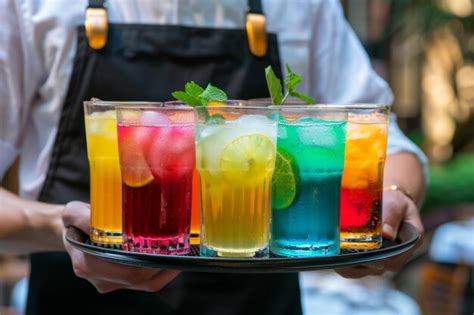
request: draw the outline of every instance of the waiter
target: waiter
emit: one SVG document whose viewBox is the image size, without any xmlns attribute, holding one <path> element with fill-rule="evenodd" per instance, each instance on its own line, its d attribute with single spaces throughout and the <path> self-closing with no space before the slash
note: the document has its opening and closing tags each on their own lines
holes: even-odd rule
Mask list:
<svg viewBox="0 0 474 315">
<path fill-rule="evenodd" d="M 31 272 L 27 314 L 239 314 L 300 314 L 301 309 L 297 274 L 247 275 L 182 273 L 121 266 L 100 260 L 70 248 L 64 253 L 62 213 L 65 226 L 75 225 L 87 232 L 89 218 L 88 205 L 70 200 L 89 201 L 89 184 L 82 102 L 93 97 L 108 100 L 164 101 L 169 99 L 172 91 L 181 89 L 187 81 L 193 80 L 202 85 L 210 82 L 226 91 L 230 98 L 245 99 L 268 96 L 263 69 L 269 64 L 282 78 L 282 63 L 290 63 L 295 71 L 303 74 L 302 89 L 322 102 L 344 103 L 367 102 L 392 103 L 392 95 L 385 82 L 374 73 L 366 55 L 344 18 L 338 1 L 276 0 L 257 0 L 195 1 L 191 0 L 133 1 L 1 0 L 0 5 L 0 103 L 1 107 L 0 170 L 1 176 L 20 152 L 20 198 L 1 189 L 0 220 L 0 251 L 31 253 Z M 416 205 L 410 198 L 420 198 L 425 187 L 422 166 L 425 161 L 421 152 L 404 137 L 392 120 L 385 182 L 401 188 L 384 194 L 384 236 L 394 238 L 400 222 L 408 221 L 422 231 Z M 407 256 L 378 266 L 353 268 L 339 271 L 345 276 L 356 277 L 400 268 Z"/>
</svg>

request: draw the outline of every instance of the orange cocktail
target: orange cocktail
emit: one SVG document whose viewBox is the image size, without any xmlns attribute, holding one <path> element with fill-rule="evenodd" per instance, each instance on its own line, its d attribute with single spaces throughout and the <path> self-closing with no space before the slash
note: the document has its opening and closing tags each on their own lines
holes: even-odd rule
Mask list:
<svg viewBox="0 0 474 315">
<path fill-rule="evenodd" d="M 191 222 L 191 239 L 190 244 L 200 244 L 200 238 L 199 240 L 200 234 L 200 191 L 199 176 L 195 167 L 193 174 L 192 191 L 192 199 Z"/>
<path fill-rule="evenodd" d="M 383 172 L 386 155 L 388 121 L 387 120 L 387 112 L 374 111 L 376 112 L 350 114 L 348 118 L 345 159 L 345 166 L 342 180 L 341 199 L 341 209 L 340 228 L 341 248 L 379 248 L 382 243 L 381 229 L 382 211 Z"/>
<path fill-rule="evenodd" d="M 87 146 L 88 156 L 90 168 L 90 192 L 91 214 L 90 224 L 91 228 L 90 237 L 92 242 L 103 245 L 117 245 L 122 243 L 122 197 L 121 176 L 119 160 L 117 139 L 116 116 L 114 106 L 105 104 L 99 101 L 92 101 L 90 102 L 85 102 L 85 119 Z"/>
</svg>

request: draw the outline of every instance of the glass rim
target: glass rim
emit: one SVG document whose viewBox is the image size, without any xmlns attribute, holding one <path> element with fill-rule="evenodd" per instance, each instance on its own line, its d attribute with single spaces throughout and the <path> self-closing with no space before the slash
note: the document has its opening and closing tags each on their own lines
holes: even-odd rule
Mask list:
<svg viewBox="0 0 474 315">
<path fill-rule="evenodd" d="M 321 107 L 338 108 L 340 107 L 354 109 L 390 109 L 392 105 L 384 103 L 350 103 L 346 104 L 342 103 L 341 104 L 333 103 L 318 103 L 311 105 L 314 106 Z"/>
<path fill-rule="evenodd" d="M 276 109 L 280 108 L 286 110 L 290 109 L 301 110 L 328 110 L 345 111 L 368 110 L 387 110 L 391 108 L 391 105 L 380 103 L 362 103 L 342 104 L 320 103 L 315 104 L 301 105 L 269 105 L 265 107 L 272 108 L 276 108 Z"/>
<path fill-rule="evenodd" d="M 246 103 L 250 102 L 248 100 L 238 99 L 229 99 L 229 100 L 221 102 L 219 103 L 225 103 L 223 104 L 230 103 Z M 165 104 L 176 104 L 178 103 L 193 107 L 193 106 L 186 103 L 182 101 L 178 100 L 172 100 L 170 101 L 166 101 L 162 103 Z M 211 106 L 208 107 L 213 107 L 225 106 L 227 105 L 213 105 Z M 208 106 L 196 106 L 199 107 L 206 107 Z"/>
<path fill-rule="evenodd" d="M 143 110 L 154 111 L 152 110 L 161 111 L 179 110 L 184 111 L 195 111 L 195 108 L 191 106 L 180 105 L 172 106 L 152 106 L 154 105 L 148 106 L 144 106 L 136 105 L 138 106 L 128 105 L 119 105 L 115 107 L 118 111 L 123 110 L 128 110 L 139 111 Z"/>
<path fill-rule="evenodd" d="M 165 102 L 151 101 L 106 101 L 98 99 L 93 99 L 83 102 L 85 106 L 86 105 L 108 106 L 122 106 L 120 105 L 133 107 L 134 105 L 132 104 L 137 104 L 134 106 L 144 106 L 148 105 L 150 107 L 163 107 L 164 103 Z M 162 106 L 157 106 L 157 105 L 161 105 Z"/>
<path fill-rule="evenodd" d="M 249 109 L 254 110 L 274 110 L 273 108 L 269 108 L 273 106 L 241 106 L 229 105 L 231 106 L 225 105 L 215 105 L 211 106 L 200 106 L 194 107 L 196 110 L 205 108 L 208 109 L 236 109 L 245 110 Z"/>
</svg>

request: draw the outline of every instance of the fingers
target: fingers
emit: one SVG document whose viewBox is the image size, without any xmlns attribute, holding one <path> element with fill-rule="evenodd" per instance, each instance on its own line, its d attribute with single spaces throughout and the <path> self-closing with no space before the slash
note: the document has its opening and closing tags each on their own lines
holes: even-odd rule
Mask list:
<svg viewBox="0 0 474 315">
<path fill-rule="evenodd" d="M 85 253 L 74 248 L 65 240 L 64 244 L 71 258 L 73 269 L 76 275 L 87 280 L 94 285 L 99 292 L 104 293 L 110 292 L 119 289 L 128 289 L 141 290 L 151 292 L 159 291 L 177 276 L 180 271 L 165 271 L 153 269 L 127 266 L 112 263 Z M 78 228 L 88 234 L 90 233 L 90 208 L 88 204 L 75 201 L 67 204 L 63 213 L 63 223 L 65 227 L 73 226 Z"/>
<path fill-rule="evenodd" d="M 406 222 L 412 224 L 422 235 L 424 232 L 424 228 L 422 223 L 421 220 L 417 206 L 410 200 L 408 202 L 406 213 L 404 220 Z"/>
<path fill-rule="evenodd" d="M 149 292 L 155 292 L 159 291 L 163 288 L 176 277 L 180 273 L 177 271 L 159 271 L 154 277 L 145 283 L 138 285 L 134 286 L 132 289 L 144 291 Z M 123 284 L 115 283 L 108 281 L 94 280 L 90 281 L 94 286 L 100 293 L 108 293 L 120 289 L 131 289 L 131 287 Z"/>
<path fill-rule="evenodd" d="M 347 268 L 336 269 L 335 271 L 341 276 L 345 278 L 355 279 L 360 278 L 367 276 L 374 275 L 380 275 L 384 273 L 385 271 L 385 265 L 382 261 L 381 263 L 377 264 L 376 263 L 363 266 L 359 266 L 355 267 Z"/>
<path fill-rule="evenodd" d="M 423 233 L 423 226 L 416 205 L 407 197 L 402 193 L 398 191 L 385 191 L 383 198 L 383 237 L 394 240 L 402 222 L 404 221 L 411 224 L 417 228 L 420 233 Z M 359 266 L 350 268 L 337 269 L 336 272 L 346 278 L 359 278 L 370 275 L 378 275 L 382 274 L 386 271 L 392 271 L 397 272 L 404 266 L 406 262 L 413 254 L 416 249 L 421 244 L 421 240 L 410 250 L 393 258 L 363 266 Z"/>
<path fill-rule="evenodd" d="M 125 287 L 123 285 L 110 282 L 106 281 L 94 280 L 93 281 L 89 281 L 97 290 L 98 292 L 103 294 L 111 292 L 117 290 L 122 289 Z"/>
<path fill-rule="evenodd" d="M 104 293 L 123 288 L 153 292 L 159 291 L 179 274 L 179 271 L 165 271 L 154 269 L 133 267 L 112 263 L 87 254 L 75 249 L 67 244 L 67 249 L 71 257 L 74 272 L 79 277 L 86 279 L 96 287 L 99 292 Z"/>
<path fill-rule="evenodd" d="M 412 249 L 398 256 L 391 258 L 386 261 L 386 269 L 390 271 L 397 272 L 401 270 L 408 260 L 413 254 L 416 248 L 412 248 Z"/>
<path fill-rule="evenodd" d="M 84 253 L 73 248 L 70 254 L 73 265 L 73 269 L 77 276 L 88 280 L 101 281 L 108 281 L 124 285 L 137 285 L 153 278 L 153 277 L 158 271 L 154 269 L 142 268 L 128 266 L 112 263 L 104 260 Z"/>
<path fill-rule="evenodd" d="M 70 226 L 74 226 L 78 228 L 88 235 L 90 234 L 90 206 L 85 203 L 77 201 L 72 201 L 74 202 L 70 202 L 66 205 L 62 215 L 63 223 L 66 228 Z"/>
<path fill-rule="evenodd" d="M 180 272 L 175 270 L 162 270 L 157 274 L 152 277 L 152 278 L 145 282 L 136 286 L 135 285 L 135 289 L 140 290 L 151 292 L 155 292 L 160 290 L 180 274 Z"/>
<path fill-rule="evenodd" d="M 383 237 L 389 239 L 393 240 L 396 238 L 401 222 L 404 220 L 408 205 L 407 200 L 409 199 L 400 192 L 396 191 L 385 191 L 383 197 L 383 208 L 382 213 L 383 217 L 382 220 L 383 224 L 382 227 L 382 231 Z"/>
</svg>

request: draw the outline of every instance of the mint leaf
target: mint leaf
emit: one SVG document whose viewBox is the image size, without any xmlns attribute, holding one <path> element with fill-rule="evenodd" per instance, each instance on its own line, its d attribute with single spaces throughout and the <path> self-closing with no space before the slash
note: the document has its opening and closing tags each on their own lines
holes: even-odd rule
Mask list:
<svg viewBox="0 0 474 315">
<path fill-rule="evenodd" d="M 197 84 L 193 81 L 189 81 L 191 82 L 187 82 L 185 86 L 185 93 L 186 93 L 192 96 L 197 97 L 202 93 L 203 93 L 204 89 Z"/>
<path fill-rule="evenodd" d="M 207 122 L 209 124 L 221 124 L 225 122 L 225 119 L 223 115 L 221 114 L 212 114 Z"/>
<path fill-rule="evenodd" d="M 302 77 L 302 76 L 293 72 L 289 65 L 290 64 L 286 64 L 286 69 L 287 67 L 288 74 L 285 79 L 285 82 L 286 92 L 291 94 L 291 92 L 295 91 L 296 87 L 301 83 Z"/>
<path fill-rule="evenodd" d="M 268 66 L 265 70 L 265 74 L 266 80 L 270 95 L 272 99 L 272 103 L 275 105 L 281 105 L 283 100 L 282 87 L 280 79 L 276 76 L 271 66 Z"/>
<path fill-rule="evenodd" d="M 294 97 L 296 97 L 301 100 L 308 104 L 315 104 L 316 102 L 316 101 L 313 97 L 309 96 L 297 91 L 293 91 L 288 94 Z"/>
<path fill-rule="evenodd" d="M 174 98 L 194 107 L 202 106 L 206 106 L 210 102 L 223 102 L 227 101 L 227 96 L 225 92 L 216 87 L 209 84 L 207 85 L 206 89 L 204 89 L 194 82 L 192 81 L 185 84 L 185 91 L 176 91 L 171 94 Z"/>
<path fill-rule="evenodd" d="M 200 98 L 206 101 L 206 106 L 208 102 L 223 102 L 227 101 L 227 96 L 225 92 L 216 87 L 211 85 L 212 84 L 208 84 L 205 90 L 201 93 L 200 92 L 199 98 Z"/>
<path fill-rule="evenodd" d="M 186 92 L 180 91 L 176 91 L 172 93 L 172 96 L 176 99 L 181 101 L 189 105 L 194 107 L 201 106 L 202 104 L 200 100 L 198 98 L 188 94 Z"/>
</svg>

